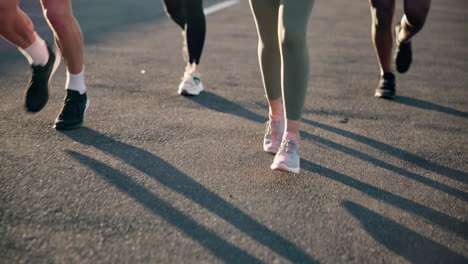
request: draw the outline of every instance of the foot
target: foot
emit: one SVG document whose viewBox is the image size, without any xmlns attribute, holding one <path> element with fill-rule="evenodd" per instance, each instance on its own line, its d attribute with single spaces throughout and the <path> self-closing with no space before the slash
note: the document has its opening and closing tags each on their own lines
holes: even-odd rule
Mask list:
<svg viewBox="0 0 468 264">
<path fill-rule="evenodd" d="M 264 151 L 270 153 L 275 154 L 277 153 L 281 143 L 281 140 L 283 136 L 285 124 L 284 119 L 284 117 L 278 118 L 279 119 L 274 119 L 270 118 L 266 123 L 266 127 L 264 139 L 263 143 L 263 147 Z"/>
<path fill-rule="evenodd" d="M 401 42 L 398 40 L 398 36 L 402 28 L 401 27 L 398 23 L 395 27 L 395 39 L 396 45 L 395 56 L 395 60 L 396 68 L 399 73 L 404 73 L 408 71 L 411 65 L 412 61 L 412 51 L 411 42 L 409 41 L 405 42 Z"/>
<path fill-rule="evenodd" d="M 278 152 L 275 156 L 274 160 L 271 166 L 271 170 L 278 170 L 298 174 L 300 171 L 300 164 L 299 145 L 297 141 L 292 139 L 288 139 L 287 137 L 284 137 Z"/>
<path fill-rule="evenodd" d="M 186 70 L 183 77 L 178 89 L 178 94 L 183 95 L 199 95 L 204 89 L 203 85 L 201 81 L 201 76 L 199 72 L 193 72 Z"/>
<path fill-rule="evenodd" d="M 395 77 L 393 73 L 389 72 L 388 72 L 381 76 L 381 77 L 380 81 L 377 88 L 376 88 L 374 96 L 379 98 L 392 99 L 394 98 L 396 92 L 395 83 Z"/>
<path fill-rule="evenodd" d="M 67 90 L 67 94 L 64 101 L 64 105 L 61 112 L 57 118 L 55 122 L 55 126 L 54 127 L 58 130 L 65 130 L 77 128 L 81 126 L 84 119 L 84 115 L 86 111 L 89 106 L 89 100 L 87 97 L 86 93 L 82 95 L 77 91 Z"/>
<path fill-rule="evenodd" d="M 25 94 L 25 105 L 26 111 L 31 112 L 39 112 L 47 104 L 49 96 L 49 84 L 52 77 L 58 67 L 60 60 L 60 56 L 55 53 L 49 45 L 46 46 L 49 52 L 49 58 L 45 66 L 37 65 L 38 66 L 33 65 L 31 66 L 32 70 L 32 75 L 27 90 Z"/>
</svg>

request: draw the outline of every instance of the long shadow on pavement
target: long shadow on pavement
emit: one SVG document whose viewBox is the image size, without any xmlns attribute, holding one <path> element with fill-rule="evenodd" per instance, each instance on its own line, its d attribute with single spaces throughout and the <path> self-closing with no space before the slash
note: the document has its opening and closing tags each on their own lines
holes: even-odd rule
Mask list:
<svg viewBox="0 0 468 264">
<path fill-rule="evenodd" d="M 171 205 L 131 179 L 131 177 L 99 161 L 85 155 L 72 151 L 68 151 L 69 154 L 83 165 L 89 167 L 107 181 L 116 187 L 121 191 L 131 197 L 153 213 L 179 229 L 183 233 L 206 248 L 216 256 L 227 263 L 262 263 L 262 262 L 241 249 L 219 237 L 215 232 L 211 231 L 188 216 L 171 206 Z"/>
<path fill-rule="evenodd" d="M 312 163 L 306 160 L 301 159 L 301 163 L 303 168 L 309 171 L 342 183 L 360 191 L 374 198 L 390 204 L 408 212 L 417 215 L 450 231 L 465 239 L 468 239 L 468 225 L 464 222 L 448 215 L 386 191 L 373 186 L 332 170 Z M 428 168 L 438 169 L 437 171 L 462 173 L 461 172 L 432 163 L 412 154 L 372 139 L 316 122 L 302 119 L 307 123 L 367 144 L 375 148 L 386 149 L 390 149 L 392 154 L 404 159 L 410 157 L 413 162 L 417 161 L 419 165 Z M 191 100 L 203 106 L 213 110 L 239 116 L 255 122 L 262 122 L 267 120 L 267 119 L 217 95 L 210 93 L 206 93 L 196 97 L 187 97 Z M 338 146 L 335 142 L 321 140 L 339 149 L 364 160 L 373 162 L 381 167 L 392 170 L 402 175 L 421 182 L 430 186 L 458 197 L 464 199 L 466 194 L 450 187 L 433 181 L 428 179 L 422 179 L 423 177 L 395 167 L 391 165 L 370 157 L 362 153 Z M 320 140 L 321 138 L 302 132 L 301 134 L 309 138 Z M 464 180 L 462 177 L 456 179 Z"/>
<path fill-rule="evenodd" d="M 302 131 L 301 135 L 306 139 L 319 142 L 340 151 L 365 161 L 370 162 L 377 166 L 394 172 L 456 197 L 463 200 L 468 201 L 468 194 L 464 192 L 430 179 L 397 167 L 383 161 L 374 158 L 366 154 L 349 148 L 318 136 L 313 135 Z M 207 92 L 195 97 L 186 97 L 189 99 L 203 106 L 216 111 L 230 114 L 245 118 L 252 121 L 262 123 L 267 121 L 268 119 L 250 111 L 237 104 L 229 101 L 222 97 L 212 93 Z M 353 139 L 359 139 L 368 143 L 376 147 L 380 147 L 384 145 L 389 148 L 395 153 L 402 152 L 411 158 L 413 162 L 417 161 L 420 164 L 428 164 L 432 167 L 438 168 L 442 168 L 446 171 L 451 169 L 425 160 L 412 154 L 408 153 L 385 144 L 350 132 L 322 124 L 312 121 L 304 119 L 304 122 L 317 126 L 321 125 L 320 128 L 324 128 L 332 132 L 340 131 L 344 135 L 349 137 L 351 134 Z M 400 158 L 403 157 L 400 153 Z"/>
<path fill-rule="evenodd" d="M 411 163 L 421 168 L 435 172 L 444 176 L 463 183 L 468 183 L 468 173 L 437 164 L 411 153 L 376 140 L 360 135 L 338 128 L 328 125 L 305 119 L 301 119 L 305 123 L 328 131 L 354 140 L 362 143 L 396 157 Z"/>
<path fill-rule="evenodd" d="M 313 135 L 306 132 L 301 132 L 301 136 L 306 139 L 312 141 L 323 144 L 335 149 L 344 153 L 360 159 L 371 163 L 379 167 L 392 171 L 401 175 L 419 182 L 433 188 L 454 196 L 465 201 L 468 201 L 468 193 L 443 184 L 433 180 L 408 171 L 397 167 L 388 163 L 372 157 L 366 154 L 352 149 L 345 146 L 326 139 L 319 136 Z"/>
<path fill-rule="evenodd" d="M 262 244 L 283 257 L 294 263 L 319 263 L 298 247 L 281 236 L 260 223 L 256 220 L 191 178 L 178 170 L 164 160 L 145 150 L 113 139 L 89 128 L 82 128 L 78 130 L 66 132 L 64 134 L 74 140 L 82 144 L 92 146 L 119 159 L 127 164 L 144 173 L 163 185 L 184 196 L 225 220 L 256 241 Z M 182 226 L 193 225 L 188 222 Z M 145 204 L 154 207 L 155 205 Z M 121 188 L 125 187 L 120 184 Z"/>
<path fill-rule="evenodd" d="M 393 156 L 411 163 L 421 168 L 426 169 L 463 183 L 468 183 L 468 173 L 441 165 L 430 161 L 411 153 L 376 140 L 341 129 L 314 121 L 302 118 L 302 122 L 328 131 L 357 141 L 384 152 Z M 439 188 L 442 190 L 454 189 L 447 186 Z M 268 107 L 262 104 L 257 104 L 260 106 L 267 109 Z M 436 186 L 440 184 L 430 183 L 429 186 Z M 457 191 L 450 191 L 454 195 L 456 193 L 463 194 Z M 464 192 L 461 199 L 466 199 Z M 365 158 L 361 154 L 356 157 L 360 157 Z M 435 182 L 425 180 L 423 182 Z M 373 163 L 380 166 L 378 162 Z M 417 178 L 421 179 L 421 176 L 412 178 Z"/>
<path fill-rule="evenodd" d="M 439 105 L 426 101 L 414 98 L 407 97 L 403 96 L 397 96 L 393 101 L 397 103 L 403 104 L 409 106 L 415 107 L 426 110 L 430 110 L 448 114 L 451 115 L 468 119 L 468 113 L 455 109 L 452 108 Z"/>
<path fill-rule="evenodd" d="M 392 220 L 351 201 L 344 201 L 341 205 L 345 208 L 355 217 L 360 221 L 364 229 L 378 242 L 405 259 L 412 263 L 418 263 L 422 264 L 431 263 L 467 263 L 468 260 L 463 256 L 454 252 L 442 245 L 424 237 L 413 231 Z"/>
<path fill-rule="evenodd" d="M 250 111 L 239 105 L 229 101 L 222 97 L 218 95 L 214 94 L 210 92 L 204 92 L 198 96 L 187 96 L 186 98 L 202 106 L 210 109 L 215 111 L 229 114 L 241 117 L 251 121 L 263 123 L 269 120 L 263 116 L 262 116 Z"/>
<path fill-rule="evenodd" d="M 301 159 L 301 166 L 302 168 L 311 172 L 341 183 L 348 186 L 376 199 L 390 204 L 407 212 L 421 217 L 439 226 L 444 229 L 457 235 L 464 239 L 468 239 L 468 225 L 463 221 L 420 204 L 376 187 L 346 175 L 324 167 L 303 159 Z"/>
</svg>

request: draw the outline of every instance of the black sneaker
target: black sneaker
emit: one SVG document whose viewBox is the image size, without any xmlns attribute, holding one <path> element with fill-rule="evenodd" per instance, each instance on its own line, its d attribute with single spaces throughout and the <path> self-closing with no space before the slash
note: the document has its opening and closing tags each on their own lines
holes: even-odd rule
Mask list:
<svg viewBox="0 0 468 264">
<path fill-rule="evenodd" d="M 389 99 L 393 99 L 395 95 L 396 90 L 395 87 L 395 77 L 393 73 L 389 72 L 388 72 L 381 76 L 381 78 L 378 86 L 376 89 L 374 96 L 376 97 Z"/>
<path fill-rule="evenodd" d="M 60 61 L 58 57 L 56 61 L 56 55 L 52 49 L 48 44 L 47 48 L 49 52 L 49 58 L 47 64 L 44 66 L 36 66 L 32 65 L 32 75 L 27 90 L 25 94 L 25 105 L 26 111 L 31 112 L 38 112 L 45 106 L 48 101 L 49 95 L 49 83 Z"/>
<path fill-rule="evenodd" d="M 86 93 L 82 95 L 77 91 L 67 90 L 67 94 L 64 101 L 64 105 L 62 110 L 55 122 L 54 127 L 59 130 L 65 130 L 77 128 L 81 126 L 83 122 L 85 113 L 89 105 L 89 101 L 87 97 Z"/>
<path fill-rule="evenodd" d="M 399 23 L 395 27 L 395 40 L 396 44 L 395 57 L 395 62 L 396 68 L 399 73 L 404 73 L 408 71 L 411 65 L 412 61 L 412 50 L 411 43 L 410 41 L 406 42 L 399 42 L 398 39 L 399 32 L 401 31 L 401 27 Z"/>
</svg>

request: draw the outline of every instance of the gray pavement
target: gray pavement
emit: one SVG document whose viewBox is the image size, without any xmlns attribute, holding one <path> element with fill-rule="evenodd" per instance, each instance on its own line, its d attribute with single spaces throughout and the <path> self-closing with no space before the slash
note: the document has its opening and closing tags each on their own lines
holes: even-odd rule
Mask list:
<svg viewBox="0 0 468 264">
<path fill-rule="evenodd" d="M 73 4 L 86 36 L 86 75 L 91 104 L 83 129 L 60 133 L 51 128 L 62 103 L 65 69 L 62 65 L 54 80 L 48 105 L 37 115 L 26 114 L 22 109 L 24 88 L 27 82 L 27 61 L 4 41 L 0 41 L 0 241 L 0 263 L 468 263 L 468 168 L 467 164 L 468 70 L 468 10 L 463 0 L 435 1 L 425 28 L 414 40 L 415 63 L 408 74 L 397 76 L 398 96 L 394 101 L 374 99 L 372 95 L 378 80 L 378 70 L 370 38 L 370 19 L 367 1 L 356 2 L 335 0 L 317 1 L 310 26 L 311 79 L 302 128 L 301 156 L 302 170 L 298 176 L 269 170 L 273 156 L 260 151 L 267 111 L 256 54 L 257 37 L 247 1 L 209 16 L 207 41 L 201 68 L 207 91 L 197 97 L 182 97 L 175 94 L 184 65 L 180 51 L 181 37 L 177 26 L 165 18 L 160 2 L 143 0 L 134 5 L 122 0 L 82 1 Z M 51 37 L 35 5 L 25 7 L 39 25 L 38 30 Z M 398 0 L 397 18 L 401 15 L 401 4 Z"/>
</svg>

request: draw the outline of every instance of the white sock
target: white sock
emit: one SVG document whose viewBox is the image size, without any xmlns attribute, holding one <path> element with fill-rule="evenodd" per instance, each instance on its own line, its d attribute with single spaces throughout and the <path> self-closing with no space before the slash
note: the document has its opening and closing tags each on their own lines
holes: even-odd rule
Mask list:
<svg viewBox="0 0 468 264">
<path fill-rule="evenodd" d="M 18 48 L 23 55 L 27 58 L 28 62 L 32 65 L 39 65 L 44 66 L 46 65 L 49 58 L 49 54 L 46 43 L 45 42 L 36 32 L 34 32 L 35 36 L 35 41 L 28 47 L 24 49 L 20 48 Z"/>
<path fill-rule="evenodd" d="M 84 66 L 83 69 L 80 73 L 76 74 L 72 74 L 67 70 L 66 90 L 72 90 L 77 91 L 81 94 L 84 94 L 86 91 L 86 87 L 84 79 Z"/>
</svg>

